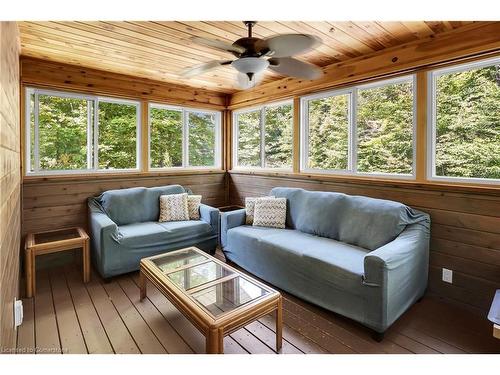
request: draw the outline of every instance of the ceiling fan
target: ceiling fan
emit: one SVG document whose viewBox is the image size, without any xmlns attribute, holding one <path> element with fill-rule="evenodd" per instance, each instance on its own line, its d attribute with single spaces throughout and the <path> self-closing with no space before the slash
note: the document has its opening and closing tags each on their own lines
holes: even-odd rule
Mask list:
<svg viewBox="0 0 500 375">
<path fill-rule="evenodd" d="M 239 39 L 232 44 L 217 40 L 200 37 L 193 37 L 192 42 L 232 53 L 237 59 L 233 60 L 211 61 L 186 69 L 181 73 L 181 77 L 188 78 L 205 73 L 224 65 L 230 65 L 238 71 L 237 82 L 239 87 L 245 89 L 253 87 L 260 81 L 263 72 L 268 68 L 282 75 L 312 80 L 319 78 L 322 74 L 322 69 L 312 64 L 295 59 L 291 56 L 303 53 L 319 45 L 323 42 L 316 36 L 305 34 L 283 34 L 261 39 L 252 36 L 252 29 L 258 21 L 243 21 L 248 30 L 248 36 Z"/>
</svg>

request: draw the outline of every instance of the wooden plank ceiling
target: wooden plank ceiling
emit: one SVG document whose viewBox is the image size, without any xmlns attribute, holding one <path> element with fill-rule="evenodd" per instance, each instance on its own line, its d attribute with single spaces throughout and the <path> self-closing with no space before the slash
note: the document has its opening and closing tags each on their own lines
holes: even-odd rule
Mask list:
<svg viewBox="0 0 500 375">
<path fill-rule="evenodd" d="M 218 91 L 229 94 L 238 91 L 235 85 L 235 70 L 229 66 L 221 67 L 216 70 L 188 80 L 180 78 L 178 74 L 184 69 L 211 60 L 227 60 L 231 54 L 195 44 L 190 39 L 192 35 L 232 42 L 246 35 L 246 28 L 241 21 L 205 22 L 145 22 L 122 21 L 116 22 L 73 22 L 19 22 L 21 34 L 22 55 L 152 79 Z M 316 35 L 324 42 L 319 48 L 297 57 L 323 67 L 376 51 L 458 28 L 471 22 L 452 21 L 364 22 L 261 22 L 254 27 L 254 36 L 262 38 L 284 33 L 304 33 Z M 283 78 L 275 72 L 267 71 L 263 83 Z"/>
</svg>

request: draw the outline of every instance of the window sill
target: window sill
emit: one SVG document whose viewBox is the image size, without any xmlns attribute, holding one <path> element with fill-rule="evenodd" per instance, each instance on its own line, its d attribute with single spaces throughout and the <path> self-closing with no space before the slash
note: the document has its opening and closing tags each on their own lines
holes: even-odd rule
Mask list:
<svg viewBox="0 0 500 375">
<path fill-rule="evenodd" d="M 500 186 L 495 186 L 483 184 L 476 184 L 454 183 L 452 182 L 446 183 L 428 180 L 421 181 L 402 179 L 394 179 L 368 176 L 350 175 L 339 175 L 298 172 L 269 171 L 233 169 L 227 172 L 235 175 L 252 175 L 266 177 L 270 178 L 275 177 L 297 180 L 312 180 L 336 183 L 340 183 L 390 187 L 395 188 L 408 188 L 426 190 L 474 193 L 485 195 L 493 195 L 498 196 L 500 193 Z"/>
</svg>

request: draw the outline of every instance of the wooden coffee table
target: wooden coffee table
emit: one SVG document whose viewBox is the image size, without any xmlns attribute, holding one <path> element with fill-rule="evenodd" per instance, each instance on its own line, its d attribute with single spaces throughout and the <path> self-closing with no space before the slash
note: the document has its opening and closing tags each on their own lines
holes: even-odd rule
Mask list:
<svg viewBox="0 0 500 375">
<path fill-rule="evenodd" d="M 32 233 L 27 234 L 25 246 L 25 262 L 26 284 L 26 297 L 30 298 L 36 293 L 36 278 L 35 271 L 36 256 L 41 255 L 80 248 L 82 249 L 83 259 L 83 281 L 88 283 L 90 276 L 90 265 L 89 238 L 84 229 L 80 227 L 67 228 L 49 231 Z"/>
<path fill-rule="evenodd" d="M 184 249 L 142 259 L 140 265 L 140 296 L 142 301 L 146 296 L 146 286 L 148 280 L 162 292 L 177 308 L 206 338 L 206 353 L 223 353 L 223 337 L 231 333 L 269 313 L 276 312 L 276 351 L 280 351 L 282 344 L 282 297 L 278 292 L 195 247 L 190 247 Z"/>
</svg>

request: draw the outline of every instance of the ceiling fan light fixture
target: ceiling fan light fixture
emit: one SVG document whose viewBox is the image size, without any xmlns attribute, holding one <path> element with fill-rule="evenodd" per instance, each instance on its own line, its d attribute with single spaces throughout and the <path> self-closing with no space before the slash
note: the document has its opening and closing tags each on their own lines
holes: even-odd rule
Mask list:
<svg viewBox="0 0 500 375">
<path fill-rule="evenodd" d="M 241 73 L 243 73 L 248 76 L 251 77 L 264 71 L 269 66 L 269 62 L 267 60 L 256 57 L 243 57 L 232 62 L 231 65 L 237 70 Z"/>
</svg>

